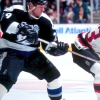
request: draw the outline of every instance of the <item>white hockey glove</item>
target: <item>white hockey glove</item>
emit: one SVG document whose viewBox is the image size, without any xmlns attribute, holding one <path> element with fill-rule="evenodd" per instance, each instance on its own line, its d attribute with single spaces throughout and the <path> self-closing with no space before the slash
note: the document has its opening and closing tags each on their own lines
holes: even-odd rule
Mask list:
<svg viewBox="0 0 100 100">
<path fill-rule="evenodd" d="M 55 46 L 55 44 L 51 42 L 52 43 L 50 43 L 46 46 L 45 51 L 51 55 L 56 56 L 64 55 L 64 54 L 68 52 L 69 45 L 68 44 L 63 42 L 58 42 Z"/>
<path fill-rule="evenodd" d="M 27 24 L 23 26 L 21 25 L 18 26 L 19 30 L 18 32 L 18 36 L 19 40 L 18 38 L 19 42 L 25 40 L 26 40 L 31 43 L 35 45 L 39 44 L 38 43 L 38 35 L 36 31 L 32 29 L 32 27 Z M 21 37 L 23 38 L 20 38 Z"/>
</svg>

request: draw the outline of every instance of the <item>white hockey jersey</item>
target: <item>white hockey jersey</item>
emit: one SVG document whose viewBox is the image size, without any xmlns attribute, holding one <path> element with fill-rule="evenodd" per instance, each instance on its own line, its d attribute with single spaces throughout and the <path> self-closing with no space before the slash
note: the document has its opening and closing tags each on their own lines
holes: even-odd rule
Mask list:
<svg viewBox="0 0 100 100">
<path fill-rule="evenodd" d="M 81 35 L 79 34 L 76 39 L 74 43 L 77 48 L 80 49 L 86 49 L 90 48 L 96 53 L 100 56 L 100 25 L 96 25 L 91 29 L 92 30 L 86 33 L 86 32 L 81 33 Z"/>
</svg>

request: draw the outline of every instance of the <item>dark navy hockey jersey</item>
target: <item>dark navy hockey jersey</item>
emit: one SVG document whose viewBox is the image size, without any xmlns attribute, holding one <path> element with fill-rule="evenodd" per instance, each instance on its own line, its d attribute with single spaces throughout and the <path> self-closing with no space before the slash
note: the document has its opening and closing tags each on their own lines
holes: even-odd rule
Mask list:
<svg viewBox="0 0 100 100">
<path fill-rule="evenodd" d="M 31 43 L 30 43 L 26 40 L 19 42 L 18 41 L 23 38 L 24 38 L 24 36 L 20 36 L 19 34 L 19 36 L 16 34 L 18 30 L 18 25 L 21 24 L 27 24 L 31 26 L 32 28 L 36 30 L 39 37 L 40 38 L 50 42 L 57 41 L 58 41 L 57 38 L 56 31 L 53 27 L 53 24 L 50 18 L 44 13 L 43 12 L 39 19 L 34 18 L 29 16 L 28 12 L 25 12 L 23 8 L 23 6 L 19 5 L 15 5 L 13 6 L 12 6 L 4 10 L 4 13 L 2 14 L 1 21 L 1 29 L 3 32 L 3 36 L 1 40 L 0 38 L 0 50 L 3 51 L 9 52 L 10 51 L 15 51 L 21 54 L 26 54 L 28 55 L 32 53 L 36 50 L 38 50 L 39 45 L 40 43 L 36 45 L 34 45 Z M 43 50 L 44 48 L 45 50 L 46 44 L 42 43 Z"/>
</svg>

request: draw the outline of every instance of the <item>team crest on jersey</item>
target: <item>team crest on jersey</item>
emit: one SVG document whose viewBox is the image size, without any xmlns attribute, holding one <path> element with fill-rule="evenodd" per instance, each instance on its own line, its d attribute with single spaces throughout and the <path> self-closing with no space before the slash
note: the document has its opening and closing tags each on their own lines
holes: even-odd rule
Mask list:
<svg viewBox="0 0 100 100">
<path fill-rule="evenodd" d="M 21 32 L 21 34 L 18 34 L 17 37 L 17 42 L 22 44 L 27 45 L 33 44 L 34 38 L 33 38 L 29 36 L 26 35 L 28 34 L 24 34 L 24 36 Z M 39 32 L 39 26 L 37 24 L 33 25 L 27 24 L 26 22 L 22 22 L 20 26 L 22 27 L 26 26 L 24 27 L 28 29 L 26 30 L 34 30 L 34 32 L 38 34 Z M 29 34 L 31 35 L 33 33 L 30 32 Z"/>
<path fill-rule="evenodd" d="M 33 29 L 37 34 L 39 31 L 40 30 L 38 25 L 35 25 L 34 24 Z"/>
<path fill-rule="evenodd" d="M 31 27 L 38 35 L 38 33 L 40 29 L 38 25 L 37 24 L 33 25 L 30 25 L 25 22 L 22 22 L 21 25 L 22 27 L 26 25 L 27 27 Z"/>
</svg>

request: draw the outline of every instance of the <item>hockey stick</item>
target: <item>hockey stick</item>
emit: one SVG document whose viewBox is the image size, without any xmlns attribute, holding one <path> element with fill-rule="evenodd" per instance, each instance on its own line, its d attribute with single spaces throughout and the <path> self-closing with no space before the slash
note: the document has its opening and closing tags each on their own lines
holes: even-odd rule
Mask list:
<svg viewBox="0 0 100 100">
<path fill-rule="evenodd" d="M 68 49 L 69 52 L 76 55 L 84 58 L 92 61 L 100 63 L 99 61 L 89 57 L 83 55 L 73 51 L 69 50 Z M 41 42 L 48 44 L 51 43 L 47 41 L 39 38 L 38 40 Z M 54 45 L 56 46 L 55 43 Z"/>
</svg>

